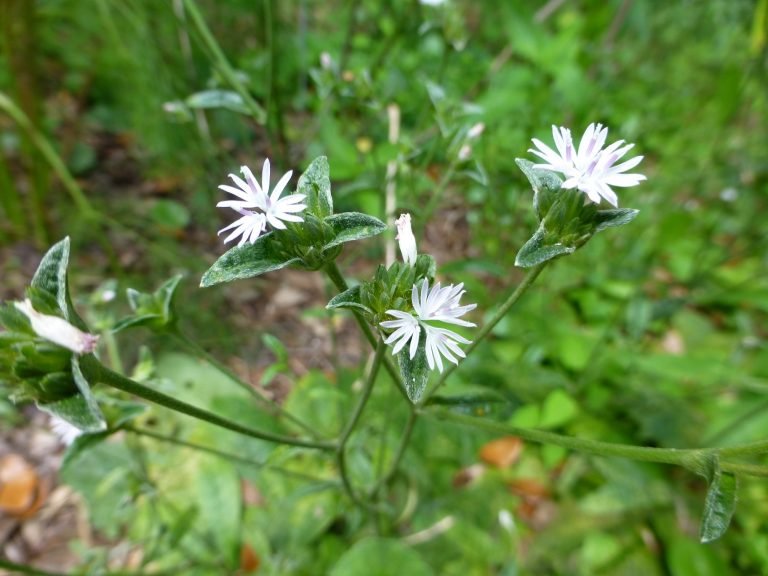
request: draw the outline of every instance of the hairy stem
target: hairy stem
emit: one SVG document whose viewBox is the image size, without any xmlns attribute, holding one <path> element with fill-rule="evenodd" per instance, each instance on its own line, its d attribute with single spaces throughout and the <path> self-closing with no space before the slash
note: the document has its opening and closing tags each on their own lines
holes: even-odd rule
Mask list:
<svg viewBox="0 0 768 576">
<path fill-rule="evenodd" d="M 192 22 L 207 52 L 224 79 L 240 96 L 249 112 L 257 123 L 264 124 L 267 117 L 265 110 L 256 102 L 231 65 L 207 25 L 194 0 L 184 0 L 184 4 Z"/>
<path fill-rule="evenodd" d="M 264 394 L 259 390 L 241 379 L 231 370 L 225 365 L 219 361 L 198 344 L 186 336 L 186 335 L 176 328 L 169 332 L 173 337 L 190 351 L 205 361 L 254 398 L 261 403 L 273 414 L 285 418 L 298 426 L 313 438 L 318 438 L 317 434 L 310 426 L 286 411 L 275 401 Z"/>
<path fill-rule="evenodd" d="M 444 410 L 429 410 L 424 413 L 446 421 L 498 433 L 517 436 L 528 441 L 544 444 L 556 445 L 571 450 L 594 455 L 619 457 L 640 461 L 678 465 L 686 468 L 697 474 L 705 475 L 711 455 L 720 455 L 720 468 L 730 473 L 764 476 L 768 473 L 767 467 L 728 461 L 721 459 L 731 456 L 737 456 L 761 454 L 768 452 L 768 441 L 726 448 L 683 449 L 646 447 L 606 442 L 568 436 L 540 430 L 521 428 L 500 423 L 458 414 Z"/>
<path fill-rule="evenodd" d="M 141 384 L 108 369 L 91 356 L 83 356 L 80 363 L 83 373 L 89 381 L 98 382 L 144 399 L 170 409 L 246 436 L 281 444 L 324 450 L 332 450 L 336 448 L 336 444 L 328 442 L 300 439 L 258 430 L 244 426 L 210 412 L 186 403 Z"/>
</svg>

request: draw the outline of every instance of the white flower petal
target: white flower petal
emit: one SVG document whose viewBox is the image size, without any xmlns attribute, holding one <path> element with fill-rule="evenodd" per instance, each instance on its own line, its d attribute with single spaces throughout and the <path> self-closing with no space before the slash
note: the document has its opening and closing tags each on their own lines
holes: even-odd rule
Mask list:
<svg viewBox="0 0 768 576">
<path fill-rule="evenodd" d="M 36 335 L 57 345 L 67 349 L 77 354 L 91 353 L 95 350 L 99 337 L 82 331 L 62 318 L 41 313 L 34 309 L 30 300 L 26 299 L 22 302 L 14 302 L 14 306 L 28 318 L 31 326 Z"/>
</svg>

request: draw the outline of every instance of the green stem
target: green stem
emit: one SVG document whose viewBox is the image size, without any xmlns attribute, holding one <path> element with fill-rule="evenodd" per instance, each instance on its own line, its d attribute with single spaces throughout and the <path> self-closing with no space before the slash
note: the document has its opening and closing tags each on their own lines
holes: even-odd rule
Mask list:
<svg viewBox="0 0 768 576">
<path fill-rule="evenodd" d="M 317 433 L 308 425 L 296 417 L 286 411 L 276 402 L 273 399 L 269 398 L 260 391 L 242 380 L 232 371 L 227 366 L 220 362 L 197 343 L 190 339 L 176 327 L 169 332 L 173 338 L 224 375 L 231 381 L 269 409 L 274 414 L 285 418 L 298 426 L 313 438 L 318 438 Z"/>
<path fill-rule="evenodd" d="M 81 189 L 54 148 L 49 142 L 34 126 L 26 115 L 7 95 L 0 91 L 0 110 L 5 112 L 28 134 L 29 138 L 57 175 L 84 218 L 92 218 L 99 215 L 92 207 Z"/>
<path fill-rule="evenodd" d="M 530 269 L 522 281 L 499 308 L 492 317 L 479 331 L 474 340 L 467 348 L 465 352 L 467 357 L 471 354 L 476 347 L 489 335 L 492 330 L 509 311 L 525 292 L 532 284 L 549 262 L 548 260 Z M 436 383 L 430 390 L 425 393 L 418 405 L 424 406 L 437 390 L 447 379 L 458 366 L 452 363 L 442 374 Z"/>
<path fill-rule="evenodd" d="M 125 426 L 122 429 L 139 436 L 151 438 L 160 442 L 167 443 L 216 456 L 229 461 L 248 466 L 252 466 L 261 469 L 267 469 L 284 475 L 293 477 L 304 480 L 315 482 L 328 482 L 327 479 L 319 478 L 284 468 L 272 465 L 268 463 L 250 459 L 239 455 L 230 453 L 213 448 L 182 440 L 175 437 L 161 434 L 145 429 L 136 428 L 132 426 Z"/>
<path fill-rule="evenodd" d="M 540 430 L 521 428 L 491 421 L 458 414 L 443 410 L 430 410 L 425 413 L 440 419 L 497 433 L 516 436 L 532 442 L 554 445 L 579 452 L 601 456 L 613 456 L 639 461 L 678 465 L 686 468 L 697 474 L 705 475 L 711 456 L 716 454 L 722 457 L 760 454 L 768 451 L 768 442 L 760 442 L 747 445 L 725 448 L 685 449 L 645 447 L 578 438 Z M 721 460 L 720 467 L 729 472 L 762 476 L 768 474 L 768 467 L 730 462 Z"/>
<path fill-rule="evenodd" d="M 335 262 L 331 262 L 323 268 L 339 292 L 343 292 L 347 290 L 348 286 L 338 267 Z M 385 368 L 395 383 L 397 389 L 406 401 L 411 404 L 397 369 L 395 367 L 389 358 L 385 357 L 383 361 Z M 359 326 L 369 343 L 374 347 L 376 346 L 376 337 L 367 322 L 359 312 L 353 310 L 353 314 Z"/>
<path fill-rule="evenodd" d="M 386 348 L 384 341 L 380 338 L 377 343 L 374 358 L 363 389 L 357 404 L 343 430 L 336 446 L 336 459 L 343 485 L 346 493 L 354 503 L 362 507 L 377 512 L 381 512 L 378 508 L 363 500 L 356 494 L 348 474 L 346 464 L 346 446 L 358 423 L 364 409 L 370 397 Z"/>
<path fill-rule="evenodd" d="M 194 0 L 184 0 L 184 4 L 192 22 L 207 51 L 224 79 L 241 97 L 246 107 L 257 123 L 264 124 L 267 117 L 265 110 L 255 101 L 230 64 L 207 25 Z"/>
<path fill-rule="evenodd" d="M 370 492 L 372 497 L 376 495 L 380 489 L 387 485 L 396 474 L 411 438 L 417 418 L 419 414 L 413 405 L 409 404 L 410 411 L 406 425 L 392 461 L 388 470 L 377 482 Z"/>
<path fill-rule="evenodd" d="M 83 356 L 80 362 L 81 368 L 84 374 L 89 381 L 102 383 L 170 409 L 243 435 L 272 442 L 322 450 L 332 450 L 337 447 L 334 443 L 301 439 L 271 433 L 250 428 L 236 423 L 212 413 L 181 401 L 152 389 L 110 370 L 101 364 L 91 356 Z"/>
</svg>

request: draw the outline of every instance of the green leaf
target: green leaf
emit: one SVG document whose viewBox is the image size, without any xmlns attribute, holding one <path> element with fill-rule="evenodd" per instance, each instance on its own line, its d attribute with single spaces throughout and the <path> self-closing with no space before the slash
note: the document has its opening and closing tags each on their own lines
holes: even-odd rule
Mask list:
<svg viewBox="0 0 768 576">
<path fill-rule="evenodd" d="M 516 256 L 515 265 L 526 268 L 531 267 L 565 254 L 572 254 L 577 248 L 560 243 L 549 243 L 552 239 L 548 237 L 547 231 L 542 224 L 536 232 L 526 243 L 520 250 Z"/>
<path fill-rule="evenodd" d="M 334 234 L 334 239 L 325 245 L 322 249 L 328 249 L 341 244 L 378 235 L 388 227 L 385 224 L 375 217 L 360 213 L 354 212 L 346 212 L 340 214 L 332 215 L 326 218 L 324 221 L 332 227 Z"/>
<path fill-rule="evenodd" d="M 31 287 L 48 292 L 54 296 L 64 319 L 83 331 L 88 331 L 87 327 L 81 318 L 76 313 L 71 302 L 68 290 L 68 284 L 67 271 L 70 253 L 70 239 L 66 237 L 49 249 L 42 259 L 31 282 Z"/>
<path fill-rule="evenodd" d="M 272 271 L 278 270 L 295 263 L 301 262 L 299 258 L 287 258 L 278 253 L 274 245 L 274 233 L 271 232 L 260 237 L 252 244 L 246 244 L 232 248 L 219 258 L 203 276 L 200 286 L 206 287 L 225 282 L 230 282 L 234 280 L 251 278 Z"/>
<path fill-rule="evenodd" d="M 237 93 L 233 91 L 215 89 L 194 93 L 185 100 L 185 103 L 188 107 L 196 109 L 226 109 L 240 114 L 249 115 L 249 110 L 245 105 L 241 96 Z"/>
<path fill-rule="evenodd" d="M 716 455 L 714 457 L 707 474 L 709 482 L 709 487 L 706 495 L 702 520 L 700 528 L 700 541 L 705 544 L 718 539 L 727 531 L 736 506 L 738 482 L 734 475 L 722 472 Z"/>
<path fill-rule="evenodd" d="M 341 557 L 330 572 L 330 576 L 358 576 L 362 574 L 369 576 L 430 576 L 434 574 L 431 568 L 419 554 L 400 540 L 374 537 L 370 537 L 359 541 Z"/>
<path fill-rule="evenodd" d="M 172 324 L 177 320 L 173 307 L 173 302 L 178 285 L 183 276 L 177 275 L 164 282 L 153 294 L 145 293 L 129 288 L 127 294 L 130 306 L 134 313 L 133 316 L 120 320 L 113 328 L 113 333 L 131 327 L 148 325 L 157 328 L 165 327 Z"/>
<path fill-rule="evenodd" d="M 67 449 L 61 463 L 61 468 L 65 468 L 71 465 L 79 456 L 83 451 L 88 449 L 93 446 L 98 444 L 115 432 L 115 430 L 106 430 L 101 432 L 89 433 L 85 433 L 77 437 L 71 445 Z"/>
<path fill-rule="evenodd" d="M 333 204 L 331 196 L 331 185 L 329 175 L 329 166 L 327 158 L 323 155 L 314 160 L 298 180 L 297 193 L 306 195 L 307 209 L 316 216 L 322 219 L 333 214 Z"/>
<path fill-rule="evenodd" d="M 242 510 L 240 479 L 234 466 L 226 461 L 208 459 L 198 470 L 194 482 L 199 504 L 199 525 L 207 528 L 220 550 L 219 554 L 230 567 L 236 565 L 237 557 L 240 545 L 240 521 Z"/>
<path fill-rule="evenodd" d="M 153 204 L 149 214 L 155 224 L 162 228 L 168 229 L 171 231 L 179 231 L 188 225 L 191 218 L 189 210 L 182 204 L 176 201 L 165 199 L 160 199 Z"/>
<path fill-rule="evenodd" d="M 616 227 L 624 225 L 632 221 L 639 214 L 639 210 L 635 209 L 611 209 L 607 210 L 598 210 L 594 219 L 595 225 L 595 233 L 610 227 Z"/>
<path fill-rule="evenodd" d="M 421 398 L 427 385 L 430 370 L 429 369 L 426 356 L 426 338 L 422 330 L 418 347 L 413 359 L 410 358 L 407 345 L 397 356 L 402 377 L 405 384 L 407 394 L 412 403 L 416 404 Z"/>
<path fill-rule="evenodd" d="M 550 171 L 533 168 L 534 163 L 527 160 L 519 158 L 515 160 L 518 166 L 529 180 L 534 192 L 534 207 L 540 221 L 549 211 L 549 210 L 557 195 L 561 188 L 562 180 L 558 175 Z"/>
<path fill-rule="evenodd" d="M 344 309 L 357 310 L 368 314 L 373 315 L 373 311 L 368 307 L 362 304 L 360 298 L 361 286 L 356 286 L 337 295 L 330 300 L 325 308 L 331 309 L 344 308 Z"/>
</svg>

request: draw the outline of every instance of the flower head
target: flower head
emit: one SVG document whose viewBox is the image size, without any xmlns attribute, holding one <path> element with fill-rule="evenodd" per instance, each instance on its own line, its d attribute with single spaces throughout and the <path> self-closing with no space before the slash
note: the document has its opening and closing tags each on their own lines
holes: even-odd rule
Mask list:
<svg viewBox="0 0 768 576">
<path fill-rule="evenodd" d="M 640 164 L 644 156 L 638 156 L 617 165 L 616 162 L 626 154 L 635 144 L 625 144 L 622 139 L 603 149 L 609 130 L 600 124 L 593 124 L 588 126 L 576 150 L 574 146 L 570 130 L 566 128 L 553 126 L 552 131 L 557 151 L 552 149 L 536 138 L 531 140 L 536 148 L 528 150 L 546 162 L 533 167 L 562 173 L 566 179 L 561 186 L 568 189 L 576 188 L 585 193 L 593 203 L 599 203 L 604 199 L 614 206 L 618 206 L 618 198 L 610 186 L 627 187 L 634 186 L 647 178 L 643 175 L 635 173 L 629 174 L 624 173 Z"/>
<path fill-rule="evenodd" d="M 412 304 L 415 314 L 399 310 L 388 310 L 387 314 L 397 319 L 380 322 L 383 328 L 395 330 L 385 340 L 385 344 L 393 344 L 393 354 L 398 353 L 409 343 L 409 355 L 411 359 L 416 355 L 422 328 L 425 333 L 425 348 L 428 368 L 443 371 L 443 358 L 458 365 L 457 356 L 462 358 L 466 356 L 457 343 L 468 344 L 472 342 L 455 332 L 435 324 L 442 323 L 471 327 L 475 324 L 459 318 L 476 307 L 476 304 L 459 306 L 460 297 L 465 293 L 461 284 L 442 287 L 438 282 L 430 289 L 428 280 L 424 279 L 419 286 L 414 285 L 412 289 Z"/>
<path fill-rule="evenodd" d="M 417 254 L 416 241 L 412 231 L 410 214 L 402 214 L 395 222 L 396 227 L 398 232 L 396 238 L 398 241 L 402 257 L 404 262 L 411 266 L 415 265 Z"/>
<path fill-rule="evenodd" d="M 33 308 L 30 300 L 26 299 L 22 302 L 14 302 L 15 307 L 29 319 L 33 331 L 40 337 L 60 346 L 68 349 L 77 354 L 84 354 L 93 352 L 96 347 L 99 336 L 83 332 L 62 318 L 40 313 Z"/>
<path fill-rule="evenodd" d="M 293 194 L 280 198 L 292 175 L 292 170 L 282 176 L 270 194 L 270 164 L 267 158 L 263 165 L 261 183 L 257 181 L 252 172 L 246 165 L 240 168 L 245 180 L 234 174 L 229 175 L 236 186 L 221 185 L 218 187 L 238 199 L 221 201 L 216 206 L 231 208 L 242 215 L 239 219 L 219 231 L 219 235 L 228 230 L 234 229 L 224 241 L 226 243 L 240 236 L 239 246 L 247 242 L 254 243 L 266 228 L 267 223 L 274 228 L 282 230 L 286 228 L 285 222 L 303 222 L 303 217 L 296 215 L 305 209 L 307 205 L 302 202 L 307 195 L 301 194 Z"/>
</svg>

